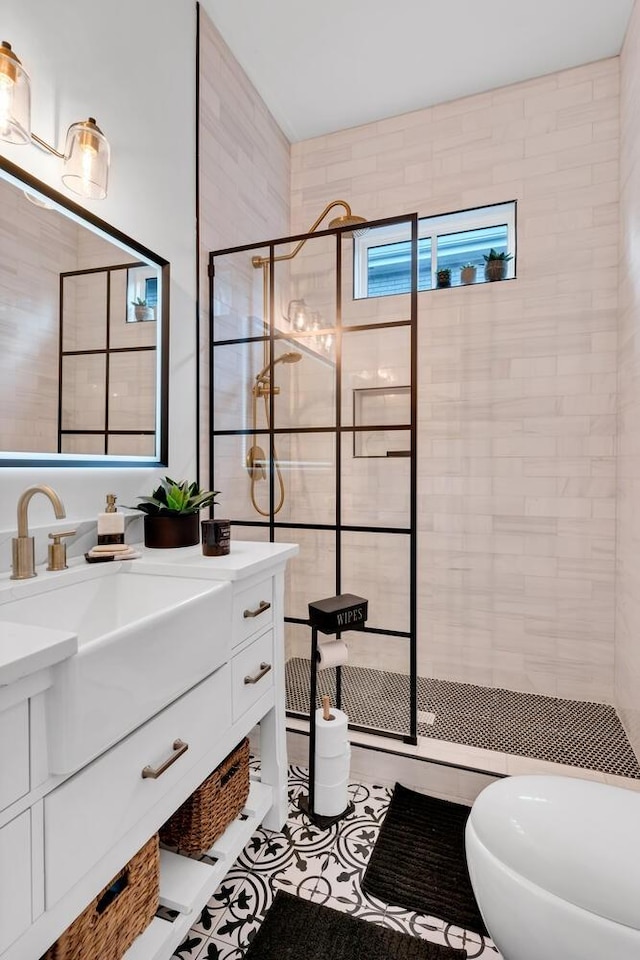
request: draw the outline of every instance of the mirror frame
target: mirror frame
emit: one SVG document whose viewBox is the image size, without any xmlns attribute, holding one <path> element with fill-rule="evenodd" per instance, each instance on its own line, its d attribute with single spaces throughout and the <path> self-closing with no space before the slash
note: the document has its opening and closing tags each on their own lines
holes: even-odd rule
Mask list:
<svg viewBox="0 0 640 960">
<path fill-rule="evenodd" d="M 17 181 L 16 188 L 39 194 L 70 213 L 72 219 L 89 224 L 95 231 L 124 246 L 141 258 L 152 262 L 160 270 L 162 293 L 160 313 L 161 328 L 158 346 L 160 350 L 159 404 L 159 428 L 156 432 L 158 456 L 132 459 L 120 456 L 96 455 L 77 456 L 54 453 L 26 453 L 22 456 L 0 453 L 0 468 L 33 467 L 47 467 L 70 468 L 83 467 L 114 468 L 150 468 L 168 465 L 169 363 L 169 332 L 170 266 L 169 262 L 83 207 L 36 178 L 20 167 L 0 155 L 0 170 L 9 175 L 6 179 Z"/>
</svg>

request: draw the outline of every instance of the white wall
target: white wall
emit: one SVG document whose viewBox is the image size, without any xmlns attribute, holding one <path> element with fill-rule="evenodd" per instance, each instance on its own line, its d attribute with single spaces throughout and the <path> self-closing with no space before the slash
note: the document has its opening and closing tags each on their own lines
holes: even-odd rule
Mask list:
<svg viewBox="0 0 640 960">
<path fill-rule="evenodd" d="M 85 202 L 88 209 L 171 262 L 171 363 L 169 471 L 175 476 L 195 476 L 195 305 L 196 291 L 195 260 L 195 3 L 171 0 L 110 0 L 107 4 L 92 0 L 4 0 L 2 14 L 3 35 L 32 77 L 32 127 L 42 137 L 61 149 L 68 124 L 94 115 L 112 145 L 112 163 L 108 198 L 100 202 Z M 48 482 L 60 493 L 71 519 L 95 516 L 102 507 L 106 490 L 116 491 L 122 503 L 133 503 L 138 493 L 146 493 L 151 483 L 151 470 L 27 468 L 0 469 L 0 532 L 15 528 L 15 505 L 21 490 L 31 483 Z M 0 143 L 0 153 L 61 192 L 60 162 L 32 147 Z M 31 523 L 48 522 L 52 517 L 50 505 L 37 496 L 30 507 Z"/>
</svg>

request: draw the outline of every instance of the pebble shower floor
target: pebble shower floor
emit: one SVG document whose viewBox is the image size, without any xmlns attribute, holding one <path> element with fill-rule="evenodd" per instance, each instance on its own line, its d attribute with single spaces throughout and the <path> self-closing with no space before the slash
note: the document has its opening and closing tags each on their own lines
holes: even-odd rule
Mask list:
<svg viewBox="0 0 640 960">
<path fill-rule="evenodd" d="M 639 779 L 640 767 L 614 708 L 606 704 L 570 700 L 454 682 L 418 677 L 418 712 L 435 714 L 434 724 L 419 723 L 417 735 Z M 409 729 L 409 688 L 407 675 L 361 667 L 344 666 L 342 670 L 343 706 L 351 721 L 374 729 L 405 732 Z M 301 658 L 291 658 L 286 665 L 287 710 L 308 716 L 309 692 L 309 661 Z M 335 691 L 335 670 L 318 673 L 319 694 Z"/>
<path fill-rule="evenodd" d="M 297 806 L 297 797 L 307 792 L 307 771 L 293 765 L 289 771 L 289 816 L 282 833 L 258 829 L 173 956 L 182 960 L 241 960 L 279 888 L 298 896 L 414 936 L 467 951 L 468 960 L 499 960 L 500 955 L 491 940 L 454 926 L 441 919 L 390 906 L 363 893 L 360 884 L 391 797 L 391 788 L 352 782 L 350 789 L 355 808 L 352 814 L 328 830 L 321 831 L 307 820 Z M 163 910 L 164 917 L 171 917 L 171 911 Z M 260 765 L 251 761 L 254 770 Z"/>
</svg>

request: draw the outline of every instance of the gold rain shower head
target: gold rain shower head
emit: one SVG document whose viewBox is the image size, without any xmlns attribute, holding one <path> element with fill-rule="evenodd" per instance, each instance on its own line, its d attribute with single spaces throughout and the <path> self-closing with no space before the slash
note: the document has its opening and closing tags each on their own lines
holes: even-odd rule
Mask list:
<svg viewBox="0 0 640 960">
<path fill-rule="evenodd" d="M 346 236 L 358 236 L 365 232 L 367 228 L 362 225 L 367 223 L 366 219 L 353 213 L 349 204 L 345 200 L 337 199 L 329 202 L 320 215 L 307 231 L 308 235 L 315 231 L 326 216 L 334 207 L 341 206 L 345 212 L 342 216 L 332 219 L 329 223 L 330 229 L 336 229 L 353 226 L 360 228 L 344 234 Z M 298 243 L 291 253 L 272 257 L 273 262 L 279 262 L 293 259 L 305 244 L 308 237 L 304 237 Z M 251 263 L 256 269 L 264 266 L 270 262 L 271 258 L 267 257 L 254 256 Z"/>
<path fill-rule="evenodd" d="M 339 217 L 331 219 L 328 226 L 332 229 L 343 228 L 349 226 L 355 227 L 359 225 L 366 224 L 366 219 L 357 215 L 351 213 L 349 207 L 349 212 Z M 366 226 L 363 230 L 362 226 L 360 229 L 355 229 L 345 234 L 346 237 L 354 236 L 358 236 L 366 232 Z"/>
</svg>

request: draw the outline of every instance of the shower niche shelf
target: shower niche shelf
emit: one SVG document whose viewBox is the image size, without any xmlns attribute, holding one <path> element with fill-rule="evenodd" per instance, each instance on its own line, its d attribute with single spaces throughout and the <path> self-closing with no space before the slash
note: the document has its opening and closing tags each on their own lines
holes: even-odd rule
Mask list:
<svg viewBox="0 0 640 960">
<path fill-rule="evenodd" d="M 360 458 L 410 457 L 411 389 L 409 385 L 364 388 L 353 389 L 353 422 L 355 427 L 363 427 L 372 426 L 370 430 L 355 430 L 353 438 L 353 457 Z"/>
</svg>

